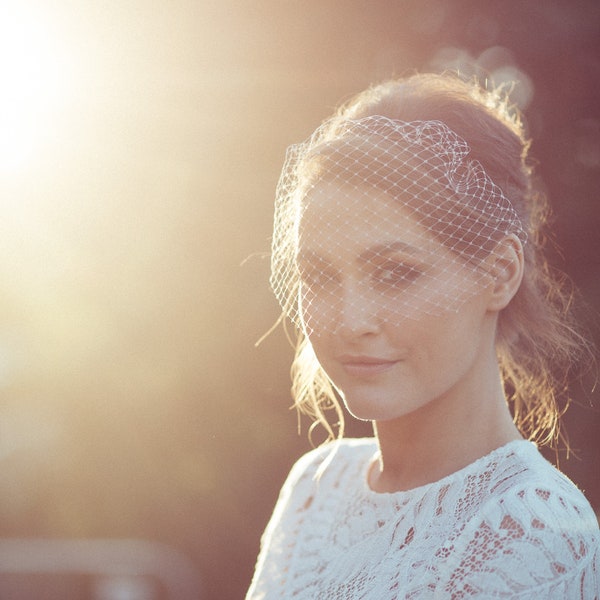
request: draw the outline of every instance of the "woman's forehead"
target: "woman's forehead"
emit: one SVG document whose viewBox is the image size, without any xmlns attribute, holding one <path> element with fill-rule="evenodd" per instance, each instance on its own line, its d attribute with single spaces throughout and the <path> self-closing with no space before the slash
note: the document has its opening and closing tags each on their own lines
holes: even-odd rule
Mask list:
<svg viewBox="0 0 600 600">
<path fill-rule="evenodd" d="M 440 245 L 426 229 L 420 225 L 414 215 L 414 211 L 405 204 L 383 191 L 370 186 L 354 186 L 329 182 L 322 182 L 312 188 L 306 196 L 299 224 L 299 250 L 314 251 L 321 248 L 334 250 L 353 247 L 357 249 L 379 246 L 388 248 L 394 245 L 395 249 L 423 253 L 439 251 Z"/>
</svg>

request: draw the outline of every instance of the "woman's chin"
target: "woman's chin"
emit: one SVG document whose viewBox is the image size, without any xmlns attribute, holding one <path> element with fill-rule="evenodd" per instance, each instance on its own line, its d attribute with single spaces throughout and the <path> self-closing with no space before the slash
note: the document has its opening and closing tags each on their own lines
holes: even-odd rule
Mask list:
<svg viewBox="0 0 600 600">
<path fill-rule="evenodd" d="M 372 421 L 389 420 L 395 418 L 397 414 L 390 414 L 389 407 L 378 406 L 376 402 L 355 401 L 349 400 L 345 397 L 343 397 L 344 404 L 349 414 L 356 419 L 362 421 Z"/>
</svg>

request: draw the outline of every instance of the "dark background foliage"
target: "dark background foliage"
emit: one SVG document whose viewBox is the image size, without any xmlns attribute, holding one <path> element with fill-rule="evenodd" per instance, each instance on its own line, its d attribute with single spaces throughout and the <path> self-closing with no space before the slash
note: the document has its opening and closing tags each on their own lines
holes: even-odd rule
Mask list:
<svg viewBox="0 0 600 600">
<path fill-rule="evenodd" d="M 0 294 L 0 537 L 139 538 L 165 543 L 188 556 L 202 577 L 204 597 L 225 600 L 242 597 L 250 579 L 261 535 L 286 473 L 297 456 L 309 448 L 305 425 L 300 437 L 290 403 L 288 370 L 292 352 L 281 329 L 254 347 L 279 314 L 268 287 L 268 253 L 274 191 L 286 146 L 305 138 L 338 103 L 371 83 L 416 70 L 454 68 L 499 82 L 516 77 L 515 100 L 523 106 L 554 214 L 553 231 L 560 250 L 552 250 L 552 261 L 574 279 L 590 309 L 582 318 L 598 342 L 594 313 L 600 300 L 599 184 L 600 180 L 600 4 L 594 0 L 503 0 L 309 1 L 271 0 L 58 2 L 20 2 L 57 32 L 75 66 L 71 98 L 55 115 L 29 162 L 1 172 Z M 575 402 L 565 420 L 577 457 L 560 456 L 562 468 L 585 490 L 597 513 L 600 509 L 599 397 L 590 380 L 573 387 Z M 365 424 L 352 423 L 350 435 L 369 434 Z"/>
</svg>

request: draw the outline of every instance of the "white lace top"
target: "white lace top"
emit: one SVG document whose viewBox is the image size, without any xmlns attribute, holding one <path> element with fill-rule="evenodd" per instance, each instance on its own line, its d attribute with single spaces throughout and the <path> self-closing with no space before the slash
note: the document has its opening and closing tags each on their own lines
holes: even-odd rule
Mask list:
<svg viewBox="0 0 600 600">
<path fill-rule="evenodd" d="M 392 493 L 374 493 L 367 484 L 367 470 L 378 449 L 373 439 L 345 439 L 318 481 L 314 474 L 330 451 L 330 447 L 319 448 L 303 456 L 291 470 L 263 538 L 254 578 L 245 600 L 322 600 L 463 599 L 484 598 L 593 600 L 600 598 L 600 539 L 597 520 L 588 502 L 574 484 L 545 460 L 531 442 L 514 441 L 440 481 L 407 491 Z"/>
</svg>

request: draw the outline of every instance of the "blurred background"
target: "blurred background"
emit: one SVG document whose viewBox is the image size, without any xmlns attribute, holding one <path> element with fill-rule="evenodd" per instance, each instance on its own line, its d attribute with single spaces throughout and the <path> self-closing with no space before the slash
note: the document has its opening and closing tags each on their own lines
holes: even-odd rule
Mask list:
<svg viewBox="0 0 600 600">
<path fill-rule="evenodd" d="M 551 259 L 574 279 L 591 309 L 585 324 L 599 342 L 594 317 L 600 302 L 600 4 L 595 0 L 506 0 L 497 3 L 474 0 L 201 0 L 3 0 L 0 9 L 0 567 L 0 598 L 88 598 L 152 600 L 168 596 L 169 579 L 186 580 L 198 598 L 229 600 L 243 597 L 250 580 L 262 532 L 289 467 L 309 446 L 305 424 L 300 435 L 291 405 L 288 373 L 292 352 L 280 328 L 256 348 L 255 343 L 277 318 L 279 310 L 268 288 L 268 256 L 274 191 L 286 146 L 306 138 L 338 103 L 372 83 L 416 70 L 458 69 L 496 81 L 516 80 L 513 98 L 526 112 L 534 149 L 554 212 L 557 250 Z M 576 401 L 565 420 L 577 457 L 561 455 L 561 467 L 586 493 L 596 511 L 600 511 L 600 396 L 589 381 L 574 387 Z M 76 579 L 94 563 L 106 564 L 112 578 Z M 140 560 L 129 573 L 115 572 L 109 556 Z M 72 586 L 32 574 L 73 570 Z M 62 556 L 73 568 L 49 566 L 47 556 Z M 350 436 L 370 433 L 364 423 L 349 424 Z"/>
</svg>

